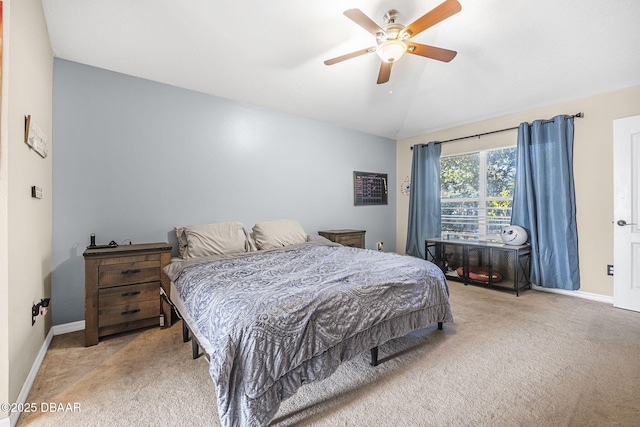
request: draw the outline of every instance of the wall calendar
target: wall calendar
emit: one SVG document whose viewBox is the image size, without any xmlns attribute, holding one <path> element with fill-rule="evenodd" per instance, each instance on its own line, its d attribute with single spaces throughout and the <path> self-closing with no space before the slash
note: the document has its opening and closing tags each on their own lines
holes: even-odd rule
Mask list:
<svg viewBox="0 0 640 427">
<path fill-rule="evenodd" d="M 387 174 L 355 171 L 353 172 L 354 184 L 354 206 L 373 205 L 388 205 L 388 187 Z"/>
</svg>

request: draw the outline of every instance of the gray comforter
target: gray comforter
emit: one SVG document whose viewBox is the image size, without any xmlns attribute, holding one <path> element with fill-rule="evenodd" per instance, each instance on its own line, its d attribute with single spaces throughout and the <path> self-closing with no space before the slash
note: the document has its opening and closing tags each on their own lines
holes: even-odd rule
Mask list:
<svg viewBox="0 0 640 427">
<path fill-rule="evenodd" d="M 413 257 L 312 242 L 280 249 L 229 256 L 212 257 L 174 262 L 164 269 L 174 283 L 186 309 L 191 329 L 210 358 L 210 374 L 215 382 L 219 413 L 223 426 L 266 426 L 277 412 L 281 401 L 293 395 L 302 384 L 328 377 L 344 361 L 387 341 L 436 322 L 452 322 L 446 281 L 440 269 L 433 264 Z"/>
</svg>

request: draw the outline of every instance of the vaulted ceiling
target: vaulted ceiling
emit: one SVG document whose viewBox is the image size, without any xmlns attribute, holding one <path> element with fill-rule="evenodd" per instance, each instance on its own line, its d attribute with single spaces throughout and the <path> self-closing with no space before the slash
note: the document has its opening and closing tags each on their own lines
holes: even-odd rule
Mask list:
<svg viewBox="0 0 640 427">
<path fill-rule="evenodd" d="M 342 14 L 347 9 L 358 8 L 382 27 L 384 14 L 392 8 L 400 12 L 397 21 L 405 26 L 440 4 L 442 0 L 326 0 L 315 2 L 295 0 L 246 0 L 224 1 L 202 0 L 42 0 L 53 52 L 56 57 L 317 120 L 393 139 L 400 139 L 479 120 L 640 84 L 640 2 L 636 0 L 460 0 L 462 11 L 417 35 L 412 41 L 458 51 L 456 57 L 448 63 L 407 54 L 394 64 L 388 84 L 376 84 L 381 61 L 374 52 L 327 67 L 323 60 L 375 45 L 374 37 Z"/>
</svg>

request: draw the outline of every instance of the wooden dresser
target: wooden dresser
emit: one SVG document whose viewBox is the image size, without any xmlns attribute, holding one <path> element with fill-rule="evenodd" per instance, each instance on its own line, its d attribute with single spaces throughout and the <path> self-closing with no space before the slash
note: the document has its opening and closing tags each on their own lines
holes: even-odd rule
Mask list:
<svg viewBox="0 0 640 427">
<path fill-rule="evenodd" d="M 365 230 L 341 229 L 338 230 L 330 230 L 318 231 L 318 234 L 332 241 L 340 244 L 344 246 L 347 246 L 365 249 Z"/>
<path fill-rule="evenodd" d="M 87 249 L 83 254 L 85 262 L 85 346 L 97 345 L 99 337 L 143 327 L 159 325 L 162 312 L 161 286 L 169 294 L 168 283 L 162 283 L 166 278 L 161 269 L 171 261 L 171 246 L 167 243 L 140 244 L 124 245 L 111 248 Z M 170 322 L 171 312 L 166 310 L 164 318 Z"/>
</svg>

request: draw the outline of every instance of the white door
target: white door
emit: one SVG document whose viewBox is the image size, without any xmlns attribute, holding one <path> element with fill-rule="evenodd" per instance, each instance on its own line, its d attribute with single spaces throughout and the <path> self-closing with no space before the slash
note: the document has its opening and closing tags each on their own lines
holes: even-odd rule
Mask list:
<svg viewBox="0 0 640 427">
<path fill-rule="evenodd" d="M 640 116 L 614 120 L 613 124 L 614 132 L 614 250 L 614 306 L 625 309 L 640 311 L 640 228 L 638 224 L 640 219 L 640 175 L 638 171 L 640 167 Z"/>
</svg>

